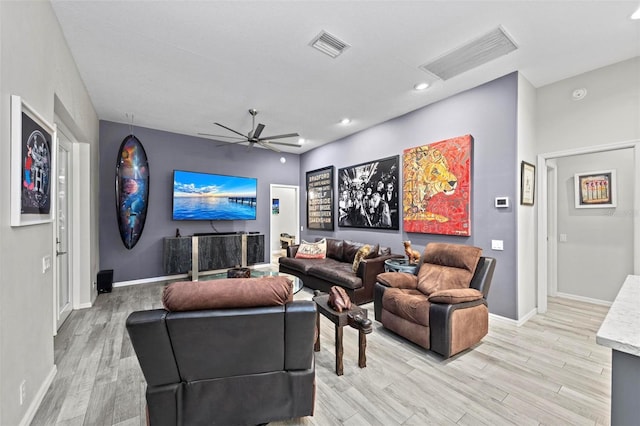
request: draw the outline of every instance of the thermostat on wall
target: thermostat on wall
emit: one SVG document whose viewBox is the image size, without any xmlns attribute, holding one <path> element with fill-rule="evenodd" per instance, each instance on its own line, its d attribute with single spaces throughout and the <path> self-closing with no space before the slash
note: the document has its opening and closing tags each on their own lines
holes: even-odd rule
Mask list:
<svg viewBox="0 0 640 426">
<path fill-rule="evenodd" d="M 509 198 L 507 197 L 496 197 L 495 200 L 495 207 L 498 208 L 505 208 L 509 207 Z"/>
</svg>

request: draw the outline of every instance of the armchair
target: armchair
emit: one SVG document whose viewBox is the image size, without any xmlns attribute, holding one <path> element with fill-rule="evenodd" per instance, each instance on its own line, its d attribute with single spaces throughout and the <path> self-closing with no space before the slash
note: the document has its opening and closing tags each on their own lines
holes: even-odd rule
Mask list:
<svg viewBox="0 0 640 426">
<path fill-rule="evenodd" d="M 149 425 L 252 425 L 313 415 L 315 392 L 315 373 L 313 351 L 315 332 L 316 308 L 312 301 L 292 301 L 290 281 L 284 277 L 224 279 L 214 281 L 174 283 L 166 287 L 163 296 L 164 309 L 133 312 L 127 319 L 126 326 L 147 383 L 147 419 Z"/>
<path fill-rule="evenodd" d="M 481 256 L 482 250 L 476 247 L 455 244 L 439 243 L 429 243 L 425 249 L 415 274 L 403 272 L 386 272 L 378 275 L 374 291 L 374 317 L 386 328 L 424 348 L 448 358 L 478 343 L 488 332 L 488 307 L 486 299 L 488 294 L 496 263 L 494 258 Z"/>
</svg>

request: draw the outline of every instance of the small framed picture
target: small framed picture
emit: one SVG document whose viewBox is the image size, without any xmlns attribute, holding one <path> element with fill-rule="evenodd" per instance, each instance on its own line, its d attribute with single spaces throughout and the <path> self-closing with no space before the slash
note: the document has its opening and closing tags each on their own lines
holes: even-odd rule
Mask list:
<svg viewBox="0 0 640 426">
<path fill-rule="evenodd" d="M 522 161 L 521 166 L 521 193 L 520 204 L 525 205 L 534 206 L 535 188 L 535 165 Z"/>
<path fill-rule="evenodd" d="M 616 170 L 606 170 L 574 174 L 575 194 L 575 208 L 609 208 L 616 207 Z"/>
</svg>

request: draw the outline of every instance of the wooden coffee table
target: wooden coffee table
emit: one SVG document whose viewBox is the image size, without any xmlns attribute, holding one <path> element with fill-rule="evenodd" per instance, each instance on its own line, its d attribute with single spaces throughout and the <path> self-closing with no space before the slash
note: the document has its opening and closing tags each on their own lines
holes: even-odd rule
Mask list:
<svg viewBox="0 0 640 426">
<path fill-rule="evenodd" d="M 372 323 L 367 317 L 367 310 L 359 307 L 354 304 L 350 310 L 341 312 L 334 311 L 328 304 L 329 295 L 316 291 L 315 295 L 313 299 L 317 306 L 316 333 L 316 339 L 314 347 L 314 351 L 320 351 L 320 313 L 331 321 L 335 326 L 335 369 L 338 376 L 343 375 L 343 327 L 347 325 L 357 329 L 359 334 L 359 349 L 358 364 L 360 368 L 366 367 L 366 334 L 372 333 Z"/>
</svg>

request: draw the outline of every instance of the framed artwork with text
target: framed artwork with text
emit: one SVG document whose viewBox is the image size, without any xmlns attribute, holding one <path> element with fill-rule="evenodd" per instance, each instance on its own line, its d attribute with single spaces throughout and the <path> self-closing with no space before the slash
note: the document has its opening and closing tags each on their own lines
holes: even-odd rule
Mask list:
<svg viewBox="0 0 640 426">
<path fill-rule="evenodd" d="M 334 230 L 333 187 L 333 175 L 334 167 L 330 166 L 324 168 L 306 172 L 307 221 L 307 228 L 313 230 Z"/>
</svg>

